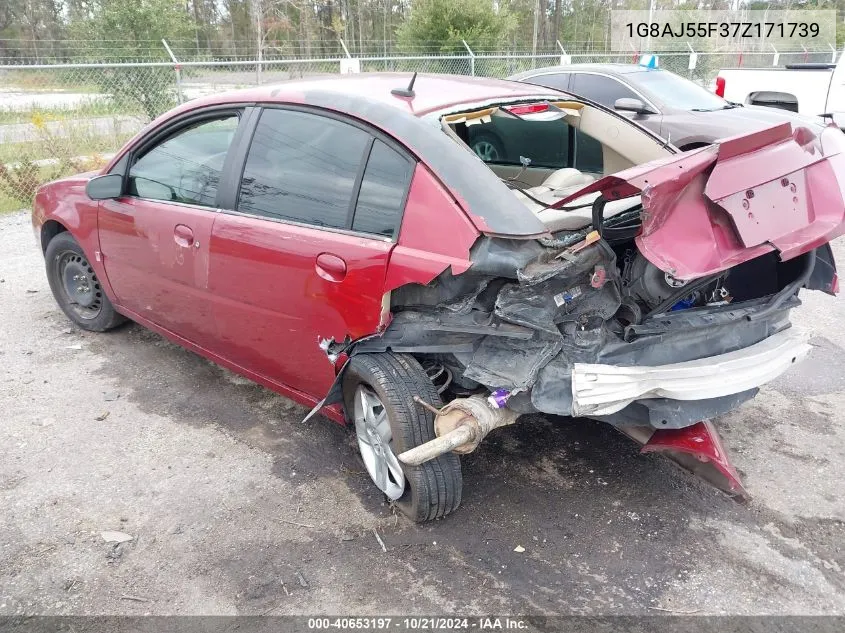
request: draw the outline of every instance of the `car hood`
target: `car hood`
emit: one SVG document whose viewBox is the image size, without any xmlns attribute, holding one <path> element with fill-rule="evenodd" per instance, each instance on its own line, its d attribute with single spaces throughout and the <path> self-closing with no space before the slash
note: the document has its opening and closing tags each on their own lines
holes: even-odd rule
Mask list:
<svg viewBox="0 0 845 633">
<path fill-rule="evenodd" d="M 785 124 L 725 140 L 709 146 L 638 166 L 601 179 L 563 199 L 553 206 L 558 207 L 587 193 L 599 191 L 606 200 L 642 195 L 642 230 L 636 241 L 641 253 L 656 266 L 684 281 L 717 273 L 774 250 L 779 252 L 782 260 L 788 260 L 822 245 L 845 232 L 845 135 L 834 126 L 824 127 L 818 135 L 812 129 Z"/>
<path fill-rule="evenodd" d="M 806 127 L 816 133 L 820 132 L 825 125 L 824 121 L 817 117 L 802 115 L 789 111 L 775 108 L 760 106 L 741 106 L 726 109 L 704 112 L 692 112 L 697 122 L 707 123 L 713 126 L 717 126 L 723 132 L 718 138 L 727 138 L 747 133 L 751 131 L 765 129 L 783 123 L 790 123 L 796 126 Z"/>
</svg>

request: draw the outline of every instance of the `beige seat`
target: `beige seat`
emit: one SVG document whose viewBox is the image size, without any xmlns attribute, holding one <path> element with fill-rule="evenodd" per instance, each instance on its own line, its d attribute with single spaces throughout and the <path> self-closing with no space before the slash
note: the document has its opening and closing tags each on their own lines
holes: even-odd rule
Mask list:
<svg viewBox="0 0 845 633">
<path fill-rule="evenodd" d="M 569 211 L 557 209 L 546 209 L 524 194 L 527 194 L 549 206 L 585 187 L 595 181 L 594 177 L 573 168 L 564 168 L 551 173 L 542 184 L 522 191 L 513 189 L 514 195 L 521 199 L 528 208 L 534 212 L 551 232 L 572 231 L 584 228 L 592 223 L 592 202 L 598 197 L 599 193 L 590 193 L 568 202 L 567 207 L 587 206 Z M 639 205 L 641 201 L 638 195 L 630 198 L 608 202 L 605 206 L 604 217 L 611 217 Z"/>
<path fill-rule="evenodd" d="M 563 168 L 553 172 L 546 178 L 542 184 L 537 186 L 526 189 L 527 193 L 536 198 L 543 200 L 563 197 L 555 193 L 562 191 L 574 191 L 587 185 L 595 180 L 593 176 L 585 174 L 574 168 Z"/>
</svg>

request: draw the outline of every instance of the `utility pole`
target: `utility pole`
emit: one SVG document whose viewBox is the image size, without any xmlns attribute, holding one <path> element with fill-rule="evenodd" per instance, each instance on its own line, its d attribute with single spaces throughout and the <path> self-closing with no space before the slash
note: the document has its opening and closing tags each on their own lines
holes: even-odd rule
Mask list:
<svg viewBox="0 0 845 633">
<path fill-rule="evenodd" d="M 532 56 L 536 58 L 537 50 L 538 39 L 539 17 L 540 0 L 535 0 L 534 15 L 533 33 L 532 52 Z M 536 59 L 533 60 L 534 65 L 536 65 Z"/>
<path fill-rule="evenodd" d="M 257 61 L 256 70 L 256 83 L 261 84 L 262 61 L 263 51 L 263 40 L 264 36 L 263 31 L 263 11 L 262 0 L 253 0 L 252 5 L 255 14 L 256 28 Z"/>
</svg>

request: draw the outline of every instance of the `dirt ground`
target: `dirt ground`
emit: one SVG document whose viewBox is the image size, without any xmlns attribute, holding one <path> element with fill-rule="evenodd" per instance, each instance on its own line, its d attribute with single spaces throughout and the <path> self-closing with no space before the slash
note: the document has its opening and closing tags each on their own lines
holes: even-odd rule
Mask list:
<svg viewBox="0 0 845 633">
<path fill-rule="evenodd" d="M 463 459 L 464 505 L 441 522 L 417 526 L 392 513 L 363 471 L 352 434 L 322 417 L 302 425 L 306 409 L 217 367 L 133 324 L 102 336 L 74 330 L 52 300 L 27 214 L 0 217 L 0 608 L 0 615 L 35 614 L 538 614 L 656 614 L 660 613 L 845 614 L 845 371 L 844 301 L 808 292 L 794 323 L 812 331 L 816 348 L 810 359 L 761 391 L 760 397 L 716 422 L 754 500 L 742 506 L 656 456 L 641 456 L 633 443 L 606 426 L 591 421 L 536 417 L 493 433 L 477 452 Z M 102 531 L 123 531 L 134 538 L 120 545 L 104 542 Z M 844 263 L 845 246 L 835 245 Z"/>
</svg>

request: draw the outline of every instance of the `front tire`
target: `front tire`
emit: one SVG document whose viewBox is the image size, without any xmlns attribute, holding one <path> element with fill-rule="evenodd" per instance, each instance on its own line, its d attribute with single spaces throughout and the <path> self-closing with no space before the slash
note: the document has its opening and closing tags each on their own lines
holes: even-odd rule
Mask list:
<svg viewBox="0 0 845 633">
<path fill-rule="evenodd" d="M 69 232 L 62 232 L 55 236 L 48 244 L 45 254 L 46 273 L 51 290 L 60 308 L 75 325 L 86 331 L 104 332 L 123 323 L 126 319 L 116 311 L 103 290 L 99 281 L 83 250 Z"/>
<path fill-rule="evenodd" d="M 459 457 L 452 452 L 417 466 L 403 464 L 395 457 L 405 451 L 435 438 L 433 415 L 413 401 L 415 395 L 436 407 L 441 406 L 441 400 L 434 385 L 416 359 L 409 355 L 388 353 L 354 355 L 345 371 L 343 381 L 344 402 L 347 419 L 353 422 L 364 465 L 377 487 L 408 517 L 418 522 L 442 518 L 457 508 L 461 503 L 462 481 Z"/>
</svg>

